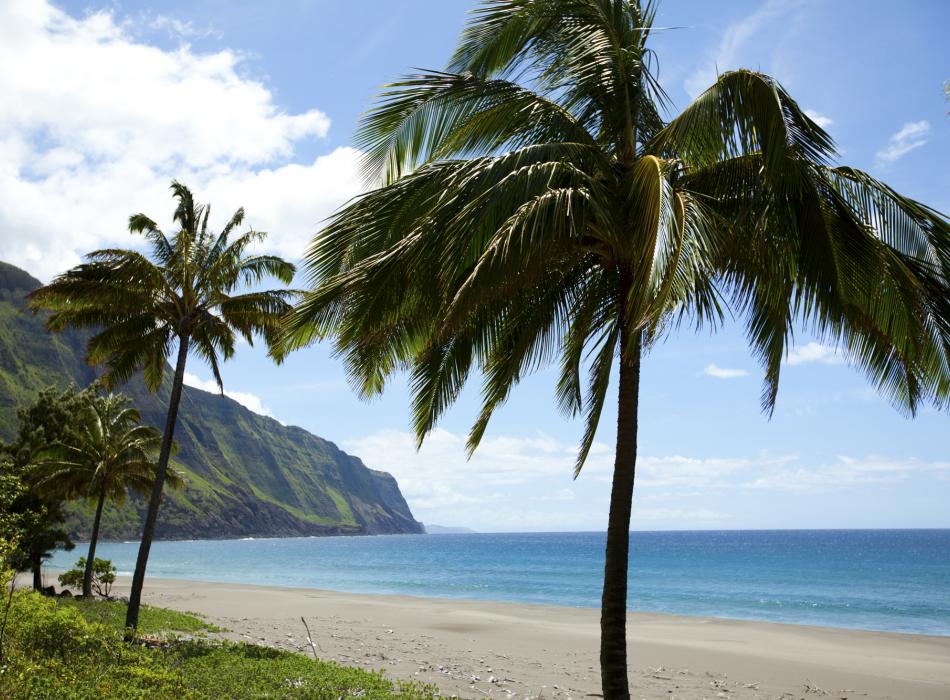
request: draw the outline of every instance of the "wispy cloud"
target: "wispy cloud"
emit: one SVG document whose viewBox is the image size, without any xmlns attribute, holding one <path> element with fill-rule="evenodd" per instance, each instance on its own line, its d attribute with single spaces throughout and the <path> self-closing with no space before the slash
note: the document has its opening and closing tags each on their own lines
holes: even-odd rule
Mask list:
<svg viewBox="0 0 950 700">
<path fill-rule="evenodd" d="M 427 437 L 421 449 L 417 451 L 415 437 L 410 433 L 397 430 L 385 430 L 344 443 L 344 448 L 363 459 L 368 465 L 393 472 L 408 495 L 428 498 L 432 494 L 435 483 L 453 484 L 464 490 L 471 484 L 472 476 L 477 474 L 478 483 L 485 486 L 500 487 L 527 483 L 539 478 L 554 475 L 571 476 L 577 447 L 544 434 L 522 437 L 501 436 L 485 438 L 471 460 L 466 457 L 464 435 L 438 428 Z M 585 470 L 604 471 L 609 469 L 612 454 L 606 445 L 596 444 Z"/>
<path fill-rule="evenodd" d="M 703 373 L 705 375 L 720 379 L 729 379 L 743 377 L 749 374 L 747 370 L 735 368 L 723 368 L 713 363 L 711 363 L 704 368 Z"/>
<path fill-rule="evenodd" d="M 684 81 L 684 88 L 691 97 L 695 97 L 715 82 L 718 72 L 737 69 L 736 62 L 743 46 L 760 32 L 765 26 L 803 4 L 795 0 L 769 0 L 752 13 L 727 27 L 715 48 L 704 58 L 702 64 Z"/>
<path fill-rule="evenodd" d="M 601 527 L 606 521 L 606 508 L 591 510 L 591 499 L 574 501 L 576 496 L 571 475 L 577 446 L 543 434 L 522 437 L 502 436 L 485 438 L 470 461 L 465 454 L 465 435 L 439 428 L 432 432 L 418 452 L 414 435 L 405 431 L 385 430 L 341 443 L 344 449 L 362 459 L 369 467 L 386 470 L 395 476 L 403 493 L 417 517 L 424 522 L 448 522 L 464 524 L 479 529 L 588 529 Z M 593 474 L 609 474 L 613 454 L 604 444 L 595 444 L 585 470 Z"/>
<path fill-rule="evenodd" d="M 188 39 L 212 37 L 220 39 L 224 36 L 221 32 L 211 27 L 200 28 L 190 21 L 184 21 L 174 17 L 165 15 L 148 16 L 143 24 L 153 31 L 162 31 L 167 33 L 169 37 L 183 41 Z"/>
<path fill-rule="evenodd" d="M 815 122 L 820 127 L 826 130 L 834 124 L 834 120 L 831 118 L 814 110 L 806 109 L 805 114 Z"/>
<path fill-rule="evenodd" d="M 224 395 L 239 403 L 255 413 L 270 417 L 274 417 L 270 410 L 257 395 L 247 392 L 241 392 L 225 389 Z M 219 393 L 219 389 L 216 383 L 213 379 L 204 380 L 197 376 L 185 371 L 184 378 L 184 384 L 198 389 L 217 394 Z"/>
<path fill-rule="evenodd" d="M 801 346 L 796 346 L 789 352 L 786 358 L 785 363 L 792 366 L 812 363 L 831 364 L 841 364 L 843 359 L 835 347 L 823 344 L 815 341 L 811 341 Z"/>
<path fill-rule="evenodd" d="M 770 456 L 757 458 L 739 457 L 697 457 L 682 455 L 645 456 L 638 461 L 638 484 L 645 489 L 701 489 L 720 488 L 730 483 L 734 483 L 744 473 L 754 468 L 759 469 L 786 465 L 795 458 L 791 456 Z"/>
<path fill-rule="evenodd" d="M 486 439 L 470 461 L 464 451 L 465 435 L 439 428 L 433 432 L 417 453 L 413 434 L 396 430 L 385 430 L 343 443 L 341 447 L 361 458 L 369 467 L 391 471 L 417 517 L 426 522 L 453 522 L 485 530 L 564 529 L 599 529 L 605 526 L 614 455 L 611 446 L 596 442 L 580 480 L 570 480 L 577 445 L 548 435 L 523 437 L 501 436 Z M 633 523 L 648 521 L 666 527 L 705 527 L 742 514 L 728 506 L 763 492 L 788 493 L 834 493 L 843 488 L 869 488 L 921 478 L 943 481 L 950 478 L 950 462 L 879 456 L 844 456 L 816 459 L 794 454 L 760 453 L 752 455 L 700 456 L 687 454 L 641 455 L 637 465 L 637 497 Z"/>
<path fill-rule="evenodd" d="M 927 462 L 915 459 L 891 459 L 879 456 L 856 458 L 848 456 L 839 456 L 833 463 L 811 467 L 796 466 L 758 477 L 743 486 L 747 488 L 782 491 L 825 491 L 856 486 L 890 484 L 906 481 L 916 474 L 927 474 L 941 478 L 950 475 L 950 462 L 944 461 Z"/>
<path fill-rule="evenodd" d="M 885 165 L 893 162 L 901 158 L 910 152 L 923 146 L 928 142 L 931 125 L 926 119 L 921 121 L 905 123 L 900 130 L 891 136 L 886 146 L 877 152 L 876 157 L 879 165 Z"/>
<path fill-rule="evenodd" d="M 499 436 L 485 439 L 470 461 L 464 452 L 465 436 L 440 428 L 432 433 L 418 452 L 415 448 L 415 437 L 406 431 L 387 430 L 343 443 L 343 448 L 361 458 L 369 467 L 387 470 L 395 476 L 414 513 L 425 522 L 459 522 L 480 529 L 599 529 L 606 525 L 608 503 L 590 495 L 592 491 L 606 495 L 612 472 L 614 452 L 607 444 L 595 443 L 580 480 L 573 482 L 571 478 L 577 445 L 542 434 L 531 437 Z M 677 455 L 658 457 L 643 455 L 638 463 L 638 483 L 647 495 L 653 490 L 675 489 L 680 495 L 696 489 L 720 488 L 750 470 L 786 465 L 791 457 L 771 457 L 755 459 L 699 458 Z M 731 516 L 703 506 L 677 506 L 635 508 L 635 520 L 681 527 L 703 527 Z"/>
</svg>

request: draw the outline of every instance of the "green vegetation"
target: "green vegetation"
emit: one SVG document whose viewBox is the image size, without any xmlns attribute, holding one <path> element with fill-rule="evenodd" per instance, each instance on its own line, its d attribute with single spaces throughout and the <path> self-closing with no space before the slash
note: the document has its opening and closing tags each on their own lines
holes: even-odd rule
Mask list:
<svg viewBox="0 0 950 700">
<path fill-rule="evenodd" d="M 17 570 L 32 570 L 34 589 L 39 590 L 41 586 L 41 564 L 57 548 L 69 550 L 74 546 L 64 526 L 64 493 L 58 489 L 44 487 L 36 478 L 37 464 L 52 447 L 78 438 L 79 432 L 75 418 L 87 408 L 95 393 L 94 389 L 79 391 L 71 386 L 62 391 L 51 389 L 41 392 L 32 404 L 20 408 L 17 412 L 19 429 L 11 443 L 0 444 L 0 471 L 7 479 L 10 518 L 0 532 L 0 540 L 18 543 L 15 552 L 11 555 L 10 564 Z M 12 491 L 17 495 L 10 499 Z"/>
<path fill-rule="evenodd" d="M 408 76 L 387 87 L 355 136 L 369 182 L 381 183 L 339 211 L 315 238 L 304 261 L 312 284 L 287 326 L 287 350 L 330 337 L 363 395 L 380 393 L 391 373 L 409 368 L 414 425 L 420 443 L 458 396 L 471 373 L 484 378 L 483 406 L 469 435 L 468 450 L 476 450 L 492 415 L 525 374 L 554 362 L 560 367 L 556 399 L 567 416 L 585 415 L 585 428 L 575 468 L 579 474 L 591 447 L 614 375 L 618 417 L 601 618 L 602 695 L 613 700 L 629 699 L 626 636 L 629 529 L 636 462 L 641 357 L 654 343 L 682 324 L 716 326 L 728 310 L 745 323 L 752 352 L 764 366 L 763 409 L 770 414 L 776 402 L 782 363 L 794 329 L 804 327 L 840 349 L 898 407 L 911 414 L 927 402 L 946 407 L 950 396 L 950 226 L 944 216 L 853 168 L 839 167 L 832 139 L 773 78 L 751 70 L 728 71 L 673 120 L 649 41 L 656 3 L 636 0 L 484 0 L 472 15 L 447 69 Z"/>
<path fill-rule="evenodd" d="M 173 218 L 179 229 L 170 239 L 144 214 L 133 214 L 129 220 L 129 231 L 144 236 L 150 247 L 150 258 L 132 250 L 104 249 L 86 254 L 87 262 L 60 275 L 53 282 L 30 293 L 27 302 L 32 308 L 52 311 L 45 323 L 55 333 L 69 328 L 93 331 L 87 343 L 87 362 L 107 368 L 100 380 L 108 387 L 123 383 L 141 371 L 146 386 L 153 394 L 162 387 L 170 349 L 176 340 L 178 349 L 161 444 L 141 534 L 140 546 L 132 581 L 126 627 L 136 629 L 147 563 L 170 461 L 188 355 L 193 354 L 208 363 L 220 391 L 224 391 L 218 364 L 233 356 L 238 336 L 251 345 L 257 335 L 270 346 L 277 340 L 280 318 L 290 310 L 291 290 L 235 292 L 239 288 L 255 285 L 272 276 L 289 285 L 296 270 L 293 265 L 275 256 L 247 254 L 247 250 L 267 237 L 265 233 L 251 230 L 230 240 L 231 233 L 244 222 L 244 210 L 238 208 L 218 236 L 207 232 L 211 206 L 197 203 L 189 189 L 175 180 L 170 186 L 177 203 Z M 95 523 L 101 515 L 101 498 Z"/>
<path fill-rule="evenodd" d="M 86 557 L 80 557 L 74 568 L 63 573 L 58 576 L 59 583 L 63 586 L 81 590 L 84 597 L 88 598 L 94 593 L 103 597 L 108 597 L 115 580 L 116 569 L 112 564 L 111 560 L 96 558 L 89 564 Z"/>
<path fill-rule="evenodd" d="M 195 613 L 185 613 L 169 609 L 142 605 L 138 632 L 145 637 L 155 637 L 166 636 L 170 633 L 183 633 L 193 635 L 226 631 L 225 629 L 207 622 Z M 101 624 L 116 632 L 123 631 L 126 607 L 123 602 L 108 600 L 97 600 L 67 597 L 58 600 L 58 606 L 76 608 L 87 622 Z"/>
<path fill-rule="evenodd" d="M 152 483 L 155 467 L 150 457 L 158 442 L 157 430 L 141 425 L 138 412 L 129 406 L 127 397 L 119 395 L 100 396 L 95 382 L 82 392 L 71 386 L 62 391 L 51 389 L 43 390 L 33 403 L 17 410 L 19 430 L 10 444 L 0 444 L 4 497 L 10 517 L 0 522 L 0 540 L 18 543 L 8 563 L 18 570 L 32 569 L 34 590 L 41 586 L 40 570 L 42 562 L 57 547 L 72 548 L 72 543 L 65 529 L 63 507 L 68 499 L 95 498 L 96 508 L 87 558 L 80 559 L 86 566 L 74 581 L 71 572 L 65 577 L 87 597 L 93 594 L 94 565 L 102 561 L 94 558 L 103 508 L 106 499 L 123 502 L 128 489 L 144 493 Z M 98 576 L 99 589 L 110 574 L 106 570 Z M 183 485 L 177 473 L 171 472 L 173 486 Z"/>
<path fill-rule="evenodd" d="M 378 699 L 427 700 L 437 697 L 435 691 L 418 685 L 391 683 L 379 674 L 310 659 L 304 656 L 253 645 L 177 638 L 175 633 L 195 634 L 217 631 L 194 616 L 142 606 L 139 630 L 166 641 L 152 645 L 126 644 L 121 640 L 125 605 L 103 601 L 52 600 L 30 593 L 16 593 L 11 611 L 6 658 L 0 668 L 0 696 L 14 700 L 62 700 L 102 698 L 121 700 L 136 698 L 186 700 L 229 698 L 307 698 L 323 700 L 357 697 Z"/>
<path fill-rule="evenodd" d="M 112 394 L 104 396 L 91 394 L 73 419 L 72 430 L 60 440 L 40 451 L 32 467 L 30 477 L 39 491 L 62 494 L 67 499 L 86 498 L 96 503 L 87 556 L 83 560 L 86 566 L 81 582 L 82 595 L 92 595 L 94 568 L 99 561 L 95 556 L 103 510 L 106 500 L 123 503 L 129 490 L 144 495 L 150 491 L 155 480 L 156 466 L 152 458 L 159 446 L 160 433 L 153 428 L 141 424 L 139 412 L 130 406 L 128 397 Z M 167 484 L 179 489 L 185 484 L 175 470 L 169 469 L 166 475 Z"/>
<path fill-rule="evenodd" d="M 394 479 L 386 473 L 367 469 L 362 462 L 306 431 L 254 413 L 229 398 L 185 386 L 175 435 L 179 449 L 170 462 L 187 482 L 187 489 L 166 492 L 155 534 L 163 538 L 195 538 L 421 532 Z M 43 316 L 24 312 L 24 296 L 41 285 L 37 280 L 16 268 L 0 262 L 0 439 L 12 440 L 17 432 L 16 408 L 30 403 L 48 386 L 88 385 L 96 374 L 84 361 L 87 334 L 71 331 L 51 335 L 43 326 Z M 144 514 L 144 502 L 134 496 L 121 505 L 105 502 L 100 537 L 109 540 L 137 539 Z M 153 395 L 138 376 L 122 386 L 147 425 L 160 426 L 164 422 L 170 379 Z M 96 506 L 80 500 L 65 504 L 65 530 L 75 538 L 89 539 Z M 341 494 L 346 507 L 336 499 Z"/>
</svg>

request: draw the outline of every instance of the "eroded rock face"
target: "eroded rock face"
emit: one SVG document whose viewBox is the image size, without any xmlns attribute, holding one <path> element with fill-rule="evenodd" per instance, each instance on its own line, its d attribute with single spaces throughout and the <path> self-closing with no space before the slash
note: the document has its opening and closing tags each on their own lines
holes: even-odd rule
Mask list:
<svg viewBox="0 0 950 700">
<path fill-rule="evenodd" d="M 182 492 L 167 491 L 155 535 L 165 539 L 360 534 L 423 533 L 423 526 L 415 520 L 392 475 L 372 469 L 331 443 L 296 426 L 286 426 L 271 418 L 256 414 L 229 398 L 185 386 L 175 436 L 180 448 L 172 463 L 185 473 L 188 485 Z M 16 430 L 16 408 L 51 384 L 88 384 L 96 374 L 84 361 L 87 335 L 71 332 L 51 336 L 45 329 L 42 316 L 24 312 L 24 296 L 41 283 L 14 266 L 0 262 L 0 439 L 10 439 Z M 134 539 L 138 534 L 145 502 L 130 497 L 122 508 L 108 503 L 103 519 L 102 539 Z M 146 424 L 163 427 L 171 377 L 169 370 L 166 383 L 155 395 L 148 392 L 138 377 L 120 390 L 132 397 Z M 70 505 L 69 527 L 74 537 L 84 540 L 91 528 L 91 507 L 79 501 Z"/>
</svg>

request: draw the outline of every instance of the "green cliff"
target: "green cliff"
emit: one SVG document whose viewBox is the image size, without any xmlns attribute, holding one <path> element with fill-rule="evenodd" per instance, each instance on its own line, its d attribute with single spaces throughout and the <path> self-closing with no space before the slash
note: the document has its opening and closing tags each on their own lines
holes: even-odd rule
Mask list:
<svg viewBox="0 0 950 700">
<path fill-rule="evenodd" d="M 254 413 L 229 398 L 185 386 L 176 434 L 180 448 L 172 463 L 186 475 L 187 487 L 179 492 L 167 492 L 156 532 L 160 538 L 207 538 L 349 534 L 422 533 L 422 525 L 415 520 L 392 475 L 367 468 L 360 460 L 343 452 L 332 443 L 303 430 Z M 40 317 L 24 311 L 24 295 L 41 284 L 22 270 L 0 261 L 0 439 L 9 440 L 16 430 L 16 408 L 49 385 L 88 384 L 97 373 L 84 362 L 85 336 L 71 332 L 53 335 L 47 332 Z M 131 539 L 136 537 L 145 503 L 131 499 L 122 507 L 108 506 L 102 529 L 106 539 Z M 162 428 L 169 386 L 152 395 L 138 378 L 121 389 L 132 398 L 147 423 Z M 89 531 L 90 509 L 83 503 L 71 507 L 70 527 L 80 538 Z"/>
</svg>

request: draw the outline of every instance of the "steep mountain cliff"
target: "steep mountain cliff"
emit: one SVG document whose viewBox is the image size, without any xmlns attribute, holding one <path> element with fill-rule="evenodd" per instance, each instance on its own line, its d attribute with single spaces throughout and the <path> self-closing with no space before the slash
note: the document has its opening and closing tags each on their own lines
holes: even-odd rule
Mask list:
<svg viewBox="0 0 950 700">
<path fill-rule="evenodd" d="M 347 534 L 422 533 L 422 525 L 415 520 L 392 475 L 368 468 L 358 459 L 340 450 L 332 443 L 303 430 L 254 413 L 229 398 L 185 386 L 175 437 L 180 447 L 172 463 L 186 475 L 187 487 L 179 492 L 167 491 L 157 527 L 158 538 L 205 538 Z M 24 310 L 24 295 L 41 284 L 21 269 L 0 262 L 0 439 L 10 439 L 16 430 L 16 406 L 31 400 L 43 387 L 73 383 L 83 387 L 95 378 L 96 371 L 84 362 L 85 336 L 78 333 L 49 334 L 45 329 L 41 317 Z M 112 540 L 136 537 L 145 503 L 130 498 L 123 507 L 108 506 L 103 520 L 103 536 Z M 120 389 L 131 397 L 147 423 L 162 428 L 169 389 L 167 382 L 156 395 L 148 392 L 139 378 Z M 90 507 L 78 502 L 71 509 L 70 526 L 79 537 L 89 531 Z"/>
</svg>

